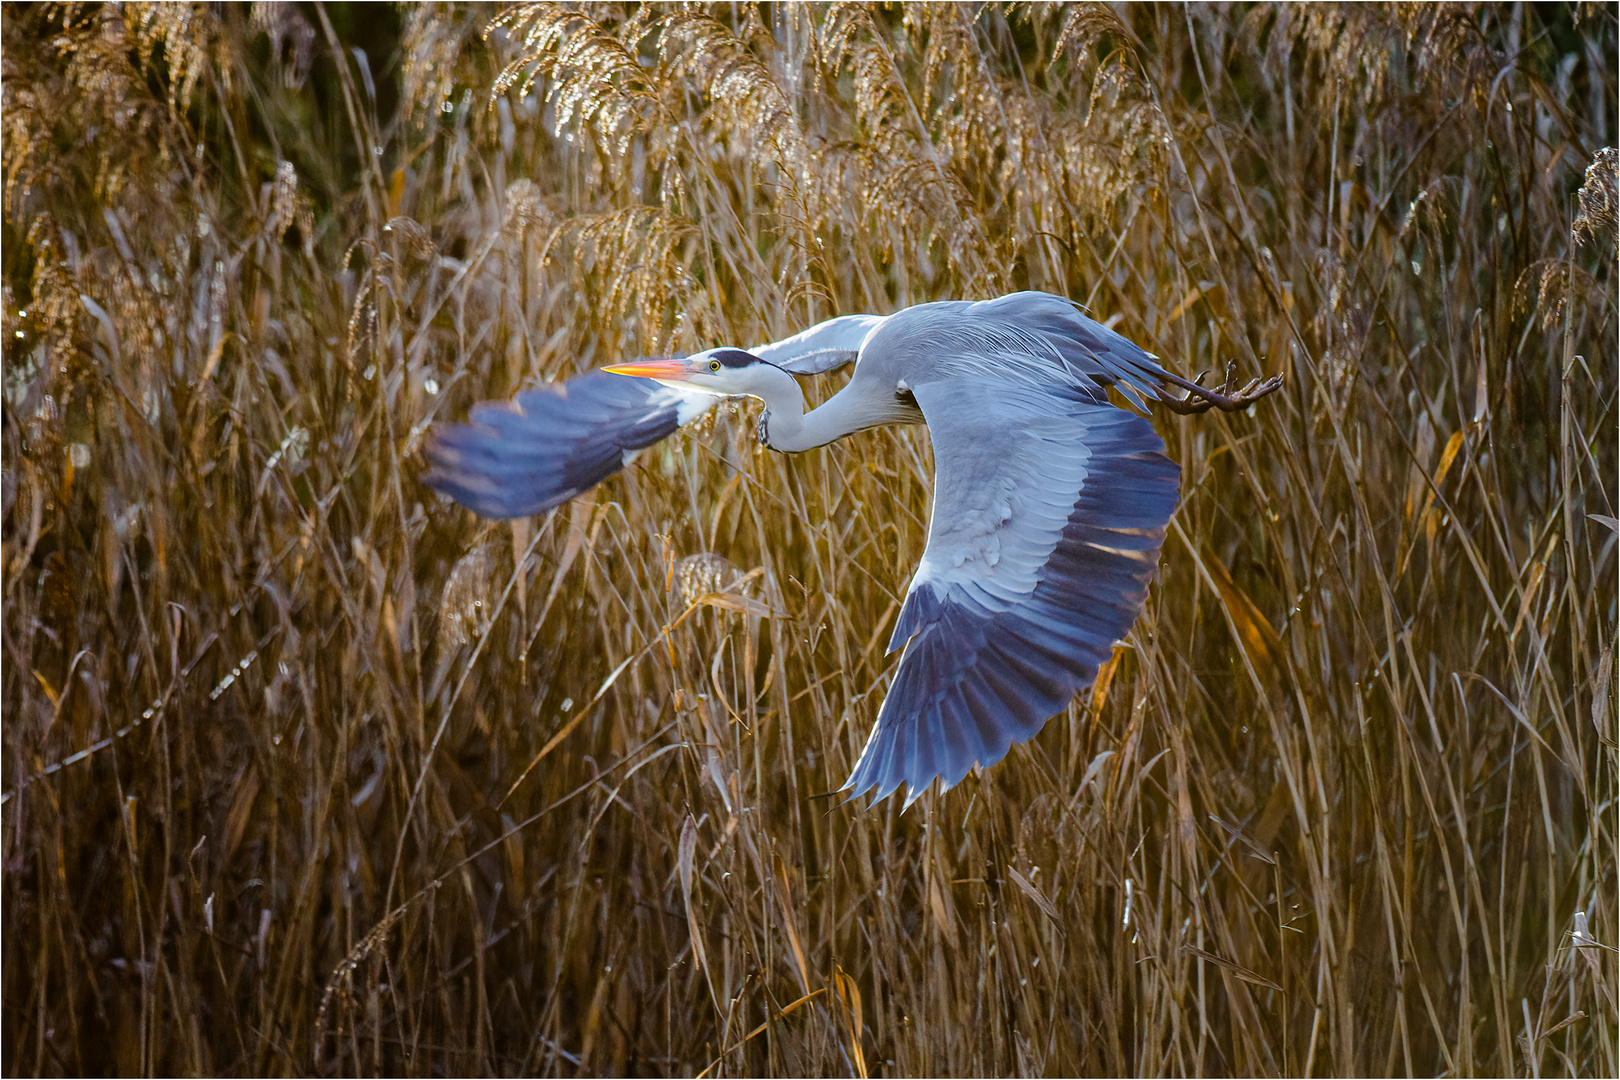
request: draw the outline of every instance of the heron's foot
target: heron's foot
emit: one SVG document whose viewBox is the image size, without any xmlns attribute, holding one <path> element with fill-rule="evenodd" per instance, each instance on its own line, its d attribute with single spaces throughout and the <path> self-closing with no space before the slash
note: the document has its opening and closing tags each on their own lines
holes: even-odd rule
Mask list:
<svg viewBox="0 0 1620 1080">
<path fill-rule="evenodd" d="M 1239 389 L 1236 382 L 1235 362 L 1229 362 L 1226 368 L 1226 377 L 1219 390 L 1202 386 L 1206 373 L 1200 373 L 1195 380 L 1187 380 L 1166 371 L 1163 380 L 1187 392 L 1184 397 L 1171 397 L 1162 387 L 1158 388 L 1158 400 L 1174 412 L 1181 414 L 1197 414 L 1215 408 L 1225 411 L 1238 411 L 1281 388 L 1284 379 L 1279 375 L 1264 380 L 1253 379 Z"/>
</svg>

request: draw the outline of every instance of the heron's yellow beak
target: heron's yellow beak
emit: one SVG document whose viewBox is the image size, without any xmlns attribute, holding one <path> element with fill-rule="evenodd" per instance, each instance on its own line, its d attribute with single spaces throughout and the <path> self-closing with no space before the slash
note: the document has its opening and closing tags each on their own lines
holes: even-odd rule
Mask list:
<svg viewBox="0 0 1620 1080">
<path fill-rule="evenodd" d="M 604 367 L 602 370 L 615 374 L 667 380 L 682 381 L 687 379 L 691 373 L 685 359 L 643 359 L 628 363 Z"/>
</svg>

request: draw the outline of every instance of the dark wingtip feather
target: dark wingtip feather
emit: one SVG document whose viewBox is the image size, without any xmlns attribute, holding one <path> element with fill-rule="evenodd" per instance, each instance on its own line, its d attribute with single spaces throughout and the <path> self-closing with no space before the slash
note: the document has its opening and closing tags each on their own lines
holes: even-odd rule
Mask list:
<svg viewBox="0 0 1620 1080">
<path fill-rule="evenodd" d="M 544 512 L 589 490 L 623 468 L 628 454 L 660 441 L 707 409 L 706 401 L 650 380 L 595 371 L 568 380 L 525 391 L 509 402 L 486 402 L 472 407 L 468 423 L 440 425 L 429 438 L 424 453 L 430 467 L 423 479 L 427 485 L 483 516 L 505 520 Z"/>
</svg>

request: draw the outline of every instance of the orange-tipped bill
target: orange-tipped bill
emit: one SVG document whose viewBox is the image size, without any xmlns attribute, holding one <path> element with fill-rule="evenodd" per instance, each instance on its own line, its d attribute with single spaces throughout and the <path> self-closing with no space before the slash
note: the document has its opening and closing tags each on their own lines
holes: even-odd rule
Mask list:
<svg viewBox="0 0 1620 1080">
<path fill-rule="evenodd" d="M 669 381 L 685 381 L 690 373 L 686 359 L 674 358 L 672 359 L 642 359 L 628 363 L 604 367 L 602 370 L 619 375 L 643 377 Z"/>
</svg>

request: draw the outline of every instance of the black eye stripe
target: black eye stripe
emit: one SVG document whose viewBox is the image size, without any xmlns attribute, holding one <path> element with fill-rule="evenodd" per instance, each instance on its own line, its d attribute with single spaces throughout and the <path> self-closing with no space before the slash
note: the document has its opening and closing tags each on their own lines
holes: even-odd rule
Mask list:
<svg viewBox="0 0 1620 1080">
<path fill-rule="evenodd" d="M 759 358 L 744 350 L 738 349 L 718 349 L 709 354 L 710 358 L 728 368 L 740 368 L 756 363 L 762 362 Z"/>
</svg>

